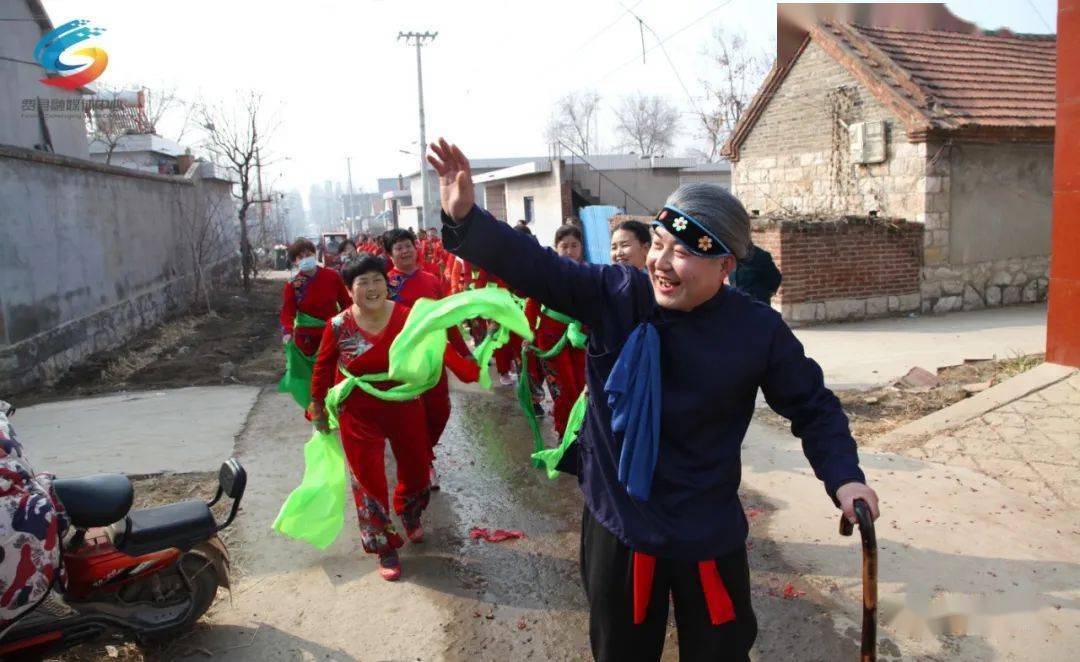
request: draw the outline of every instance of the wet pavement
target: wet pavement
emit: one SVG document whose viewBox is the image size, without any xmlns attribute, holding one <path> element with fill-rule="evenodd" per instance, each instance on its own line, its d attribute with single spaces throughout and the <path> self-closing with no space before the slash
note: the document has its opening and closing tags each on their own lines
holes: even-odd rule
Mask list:
<svg viewBox="0 0 1080 662">
<path fill-rule="evenodd" d="M 299 482 L 301 446 L 311 431 L 293 404 L 272 389 L 263 390 L 245 426 L 236 450 L 251 475 L 245 505 L 228 541 L 237 562 L 237 579 L 231 599 L 218 602 L 206 623 L 162 653 L 161 659 L 203 659 L 208 653 L 234 660 L 578 660 L 589 659 L 586 606 L 579 579 L 578 560 L 581 495 L 572 477 L 551 480 L 527 461 L 533 443 L 510 388 L 488 392 L 459 384 L 452 393 L 454 412 L 437 454 L 442 483 L 425 516 L 426 542 L 407 545 L 402 552 L 403 578 L 395 584 L 379 579 L 374 558 L 362 552 L 350 500 L 344 531 L 325 552 L 275 534 L 268 528 L 288 492 Z M 759 636 L 753 659 L 856 659 L 858 633 L 841 598 L 802 581 L 769 536 L 774 505 L 750 491 L 743 498 L 753 515 L 750 548 L 754 602 L 759 621 Z M 526 538 L 493 544 L 469 539 L 472 527 L 519 529 Z M 673 620 L 663 660 L 678 660 Z M 547 418 L 543 425 L 548 444 L 556 443 Z M 392 457 L 387 453 L 388 471 L 393 475 Z"/>
</svg>

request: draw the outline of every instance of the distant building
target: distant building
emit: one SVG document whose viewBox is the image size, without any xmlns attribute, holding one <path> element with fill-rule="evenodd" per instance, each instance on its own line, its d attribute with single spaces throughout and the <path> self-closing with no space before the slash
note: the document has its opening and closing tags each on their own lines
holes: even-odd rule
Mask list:
<svg viewBox="0 0 1080 662">
<path fill-rule="evenodd" d="M 179 143 L 155 134 L 130 134 L 119 136 L 110 153 L 110 146 L 101 140 L 93 140 L 89 146 L 89 157 L 95 161 L 132 169 L 161 174 L 180 174 L 178 160 L 186 151 Z"/>
<path fill-rule="evenodd" d="M 34 46 L 41 38 L 55 27 L 39 0 L 7 0 L 4 5 L 4 20 L 0 22 L 0 100 L 0 144 L 54 153 L 84 159 L 89 158 L 83 106 L 84 95 L 92 92 L 84 88 L 72 91 L 44 85 L 39 81 L 52 76 L 33 58 Z"/>
<path fill-rule="evenodd" d="M 397 193 L 392 199 L 399 201 L 399 216 L 404 215 L 410 222 L 401 223 L 401 227 L 412 227 L 419 229 L 420 225 L 422 198 L 422 179 L 419 170 L 403 178 L 408 195 Z M 482 158 L 469 160 L 474 176 L 536 160 L 542 157 L 505 157 L 503 158 Z M 427 199 L 430 204 L 438 206 L 440 197 L 437 173 L 428 165 L 428 182 Z M 477 204 L 485 207 L 484 188 L 477 185 L 476 194 Z M 402 202 L 407 196 L 409 203 Z"/>
<path fill-rule="evenodd" d="M 651 216 L 661 208 L 669 194 L 685 181 L 711 181 L 726 187 L 730 182 L 730 169 L 726 163 L 702 165 L 697 159 L 631 155 L 590 155 L 587 160 L 575 156 L 531 159 L 503 168 L 482 173 L 474 173 L 473 180 L 478 189 L 477 200 L 496 217 L 511 222 L 526 220 L 542 243 L 550 243 L 555 231 L 567 218 L 576 217 L 581 207 L 599 205 L 618 207 L 626 213 Z"/>
</svg>

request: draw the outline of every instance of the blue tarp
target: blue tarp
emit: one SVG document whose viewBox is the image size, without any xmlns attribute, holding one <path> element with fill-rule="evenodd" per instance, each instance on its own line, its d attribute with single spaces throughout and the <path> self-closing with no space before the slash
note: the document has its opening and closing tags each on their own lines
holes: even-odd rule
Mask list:
<svg viewBox="0 0 1080 662">
<path fill-rule="evenodd" d="M 579 215 L 584 229 L 586 258 L 590 263 L 601 264 L 610 264 L 610 233 L 609 224 L 611 217 L 622 212 L 620 208 L 613 206 L 587 206 L 579 209 Z"/>
</svg>

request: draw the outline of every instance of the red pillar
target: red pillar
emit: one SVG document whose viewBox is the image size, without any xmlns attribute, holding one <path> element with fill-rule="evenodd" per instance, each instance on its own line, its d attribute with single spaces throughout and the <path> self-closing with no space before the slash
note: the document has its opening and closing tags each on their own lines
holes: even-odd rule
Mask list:
<svg viewBox="0 0 1080 662">
<path fill-rule="evenodd" d="M 1059 0 L 1057 36 L 1057 109 L 1055 135 L 1053 218 L 1046 359 L 1051 362 L 1080 367 L 1080 0 Z"/>
</svg>

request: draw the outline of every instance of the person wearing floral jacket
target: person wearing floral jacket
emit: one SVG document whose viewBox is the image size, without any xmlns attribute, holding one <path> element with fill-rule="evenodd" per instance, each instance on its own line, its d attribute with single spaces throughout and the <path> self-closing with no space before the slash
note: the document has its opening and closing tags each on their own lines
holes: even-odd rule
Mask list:
<svg viewBox="0 0 1080 662">
<path fill-rule="evenodd" d="M 31 610 L 44 599 L 57 581 L 62 581 L 60 574 L 61 541 L 68 524 L 64 511 L 52 488 L 53 475 L 35 474 L 24 456 L 22 447 L 9 420 L 13 407 L 0 399 L 0 632 L 25 613 Z"/>
</svg>

